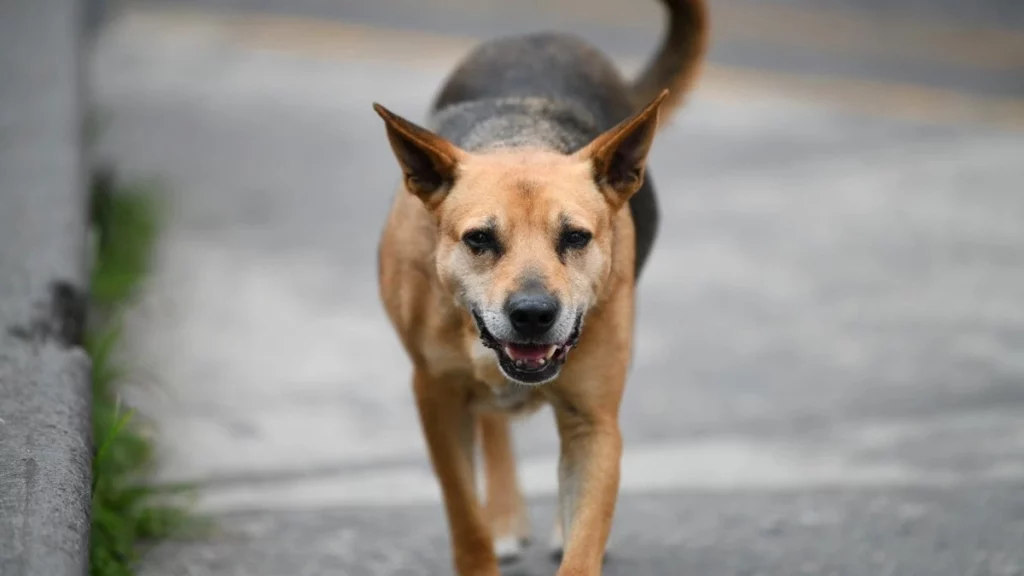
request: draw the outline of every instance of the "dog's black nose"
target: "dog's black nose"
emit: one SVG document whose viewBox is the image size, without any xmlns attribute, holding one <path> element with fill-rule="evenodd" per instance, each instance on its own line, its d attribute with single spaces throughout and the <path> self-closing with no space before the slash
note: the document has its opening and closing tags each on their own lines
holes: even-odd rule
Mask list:
<svg viewBox="0 0 1024 576">
<path fill-rule="evenodd" d="M 518 291 L 510 296 L 506 304 L 506 312 L 515 330 L 525 337 L 534 338 L 542 336 L 548 332 L 555 323 L 559 313 L 560 305 L 558 299 L 545 292 L 536 290 Z"/>
</svg>

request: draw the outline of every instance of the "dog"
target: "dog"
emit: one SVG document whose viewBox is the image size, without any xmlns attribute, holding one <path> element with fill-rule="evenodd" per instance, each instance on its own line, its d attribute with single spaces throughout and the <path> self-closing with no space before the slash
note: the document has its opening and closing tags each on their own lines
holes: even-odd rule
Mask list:
<svg viewBox="0 0 1024 576">
<path fill-rule="evenodd" d="M 428 127 L 419 126 L 374 102 L 403 177 L 378 244 L 379 294 L 390 321 L 413 365 L 412 386 L 432 466 L 443 496 L 455 571 L 461 576 L 499 576 L 501 562 L 516 557 L 529 540 L 529 524 L 519 488 L 510 434 L 510 419 L 550 404 L 560 437 L 558 511 L 554 535 L 560 576 L 600 574 L 618 493 L 622 444 L 618 414 L 632 354 L 635 284 L 649 256 L 658 228 L 658 210 L 646 160 L 659 124 L 684 102 L 702 67 L 708 39 L 708 11 L 704 0 L 662 0 L 670 18 L 659 49 L 634 82 L 627 82 L 603 54 L 572 34 L 542 33 L 496 39 L 477 46 L 450 74 L 432 104 Z M 482 503 L 476 491 L 474 454 L 477 439 L 482 448 L 485 491 Z"/>
</svg>

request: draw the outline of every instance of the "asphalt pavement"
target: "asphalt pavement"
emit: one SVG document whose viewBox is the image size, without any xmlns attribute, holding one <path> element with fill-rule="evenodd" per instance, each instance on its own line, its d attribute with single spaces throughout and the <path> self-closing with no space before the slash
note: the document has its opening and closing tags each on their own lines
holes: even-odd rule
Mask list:
<svg viewBox="0 0 1024 576">
<path fill-rule="evenodd" d="M 1014 53 L 992 49 L 1022 41 L 1012 29 L 976 23 L 942 27 L 950 45 L 973 46 L 957 59 L 928 55 L 929 37 L 919 23 L 906 24 L 906 45 L 890 53 L 904 74 L 883 72 L 868 49 L 841 34 L 808 34 L 795 44 L 843 63 L 827 75 L 785 59 L 784 27 L 731 25 L 690 105 L 658 137 L 650 163 L 666 222 L 640 288 L 636 358 L 621 415 L 626 444 L 622 491 L 606 574 L 1024 575 L 1024 360 L 1024 226 L 1024 126 Z M 433 3 L 435 17 L 452 31 L 384 10 L 347 18 L 356 3 L 321 4 L 323 19 L 266 2 L 229 17 L 213 2 L 134 4 L 113 22 L 97 47 L 92 84 L 107 121 L 101 150 L 129 175 L 161 178 L 171 211 L 151 282 L 128 318 L 129 350 L 143 377 L 126 398 L 152 419 L 161 459 L 155 482 L 199 482 L 199 509 L 217 516 L 219 530 L 206 539 L 161 543 L 146 556 L 144 575 L 438 574 L 450 572 L 445 526 L 409 392 L 409 367 L 376 299 L 374 248 L 398 175 L 372 101 L 413 118 L 421 117 L 449 67 L 489 28 L 476 25 L 494 12 L 468 10 L 459 0 Z M 523 483 L 530 497 L 536 544 L 508 575 L 554 574 L 544 546 L 551 520 L 557 441 L 546 410 L 516 428 Z M 652 8 L 631 39 L 606 47 L 629 69 L 652 43 L 657 11 Z M 602 1 L 578 30 L 599 40 L 622 10 Z M 727 59 L 729 47 L 747 41 L 752 52 L 776 53 L 778 66 Z M 771 3 L 763 14 L 785 9 L 822 23 L 836 13 Z M 847 31 L 870 29 L 870 20 L 851 19 Z"/>
</svg>

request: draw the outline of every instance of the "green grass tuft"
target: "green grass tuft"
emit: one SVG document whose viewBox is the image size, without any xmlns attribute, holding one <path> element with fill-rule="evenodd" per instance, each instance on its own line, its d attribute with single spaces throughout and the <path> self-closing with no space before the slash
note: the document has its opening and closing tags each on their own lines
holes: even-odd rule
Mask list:
<svg viewBox="0 0 1024 576">
<path fill-rule="evenodd" d="M 158 229 L 156 198 L 145 184 L 121 185 L 116 182 L 113 174 L 105 169 L 96 174 L 92 189 L 90 207 L 91 219 L 98 233 L 98 243 L 91 277 L 90 294 L 93 306 L 99 308 L 104 314 L 115 310 L 130 299 L 148 271 Z"/>
<path fill-rule="evenodd" d="M 117 387 L 126 374 L 115 360 L 115 350 L 121 338 L 119 317 L 122 308 L 133 296 L 147 273 L 158 229 L 157 209 L 154 203 L 155 196 L 138 187 L 119 187 L 109 171 L 98 173 L 91 191 L 91 216 L 98 233 L 97 251 L 91 276 L 90 298 L 92 307 L 85 345 L 92 361 L 92 416 L 94 447 L 90 552 L 90 576 L 132 576 L 145 541 L 181 534 L 193 521 L 184 509 L 165 503 L 167 494 L 140 483 L 153 461 L 153 448 L 132 411 L 122 406 Z"/>
</svg>

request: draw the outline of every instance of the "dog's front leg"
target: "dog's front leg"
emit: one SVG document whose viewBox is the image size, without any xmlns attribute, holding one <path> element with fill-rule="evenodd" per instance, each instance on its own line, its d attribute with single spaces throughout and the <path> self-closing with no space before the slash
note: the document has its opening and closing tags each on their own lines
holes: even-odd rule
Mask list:
<svg viewBox="0 0 1024 576">
<path fill-rule="evenodd" d="M 564 551 L 558 576 L 592 576 L 601 574 L 601 567 L 614 513 L 619 484 L 622 442 L 616 416 L 612 414 L 599 417 L 556 409 L 558 427 L 561 439 L 561 450 L 559 466 L 559 510 L 563 535 Z"/>
<path fill-rule="evenodd" d="M 458 384 L 432 378 L 418 369 L 414 376 L 414 389 L 421 422 L 433 467 L 441 488 L 449 527 L 454 563 L 458 576 L 500 576 L 487 521 L 475 490 L 473 454 L 475 422 L 464 393 Z"/>
<path fill-rule="evenodd" d="M 529 538 L 529 520 L 518 482 L 509 419 L 508 415 L 495 412 L 483 412 L 478 415 L 479 419 L 486 485 L 486 509 L 495 544 L 495 552 L 500 562 L 506 562 L 519 558 Z"/>
</svg>

